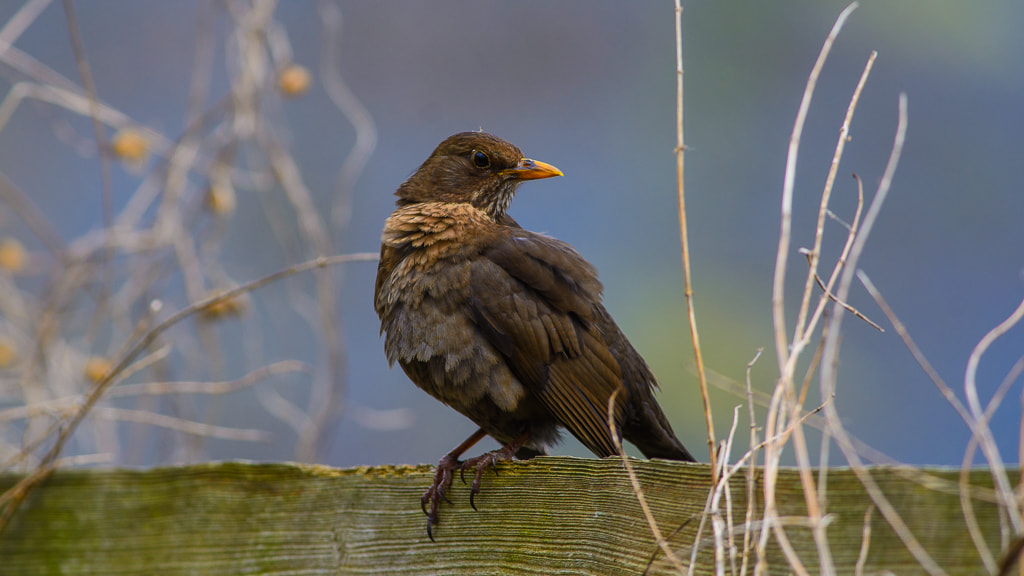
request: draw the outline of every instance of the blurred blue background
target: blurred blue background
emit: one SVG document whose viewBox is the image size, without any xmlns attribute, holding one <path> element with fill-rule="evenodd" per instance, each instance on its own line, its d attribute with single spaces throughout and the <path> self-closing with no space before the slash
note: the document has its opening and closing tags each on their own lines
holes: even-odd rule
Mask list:
<svg viewBox="0 0 1024 576">
<path fill-rule="evenodd" d="M 344 19 L 338 56 L 341 75 L 377 122 L 378 146 L 354 187 L 349 226 L 337 236 L 337 252 L 377 251 L 382 223 L 393 207 L 393 191 L 446 135 L 481 128 L 516 143 L 527 156 L 557 165 L 565 177 L 524 185 L 510 212 L 523 226 L 570 242 L 601 271 L 607 306 L 662 382 L 660 399 L 681 439 L 703 460 L 707 457 L 704 426 L 685 318 L 675 193 L 674 12 L 671 3 L 578 2 L 357 2 L 340 4 Z M 1024 294 L 1024 193 L 1019 182 L 1024 135 L 1024 3 L 903 0 L 864 2 L 848 21 L 823 72 L 806 127 L 798 165 L 788 310 L 795 311 L 806 270 L 796 248 L 810 247 L 820 193 L 850 95 L 872 49 L 880 53 L 859 105 L 834 192 L 833 210 L 848 220 L 856 203 L 855 171 L 873 194 L 891 148 L 899 92 L 909 95 L 909 135 L 893 189 L 860 262 L 944 379 L 961 395 L 966 360 L 977 341 L 1016 307 Z M 784 3 L 686 2 L 684 14 L 687 196 L 698 320 L 708 368 L 739 383 L 758 346 L 767 350 L 752 372 L 756 388 L 770 392 L 777 374 L 771 332 L 770 300 L 787 142 L 808 73 L 843 2 L 805 0 Z M 917 464 L 959 464 L 969 435 L 966 427 L 921 371 L 864 290 L 855 285 L 849 302 L 888 330 L 883 334 L 847 316 L 836 405 L 851 433 L 897 460 Z M 417 390 L 399 369 L 388 370 L 372 304 L 375 263 L 354 263 L 339 271 L 341 312 L 349 357 L 348 398 L 355 405 L 380 410 L 407 409 L 403 427 L 383 431 L 343 414 L 319 460 L 332 465 L 433 462 L 475 429 L 471 422 Z M 182 132 L 199 12 L 210 8 L 193 2 L 121 1 L 77 4 L 84 43 L 100 96 L 140 122 L 174 137 Z M 23 188 L 69 239 L 102 225 L 97 161 L 79 157 L 55 138 L 38 107 L 27 106 L 0 132 L 0 170 Z M 353 127 L 330 102 L 316 74 L 324 37 L 315 2 L 282 2 L 275 13 L 291 42 L 295 60 L 315 71 L 309 94 L 281 104 L 282 125 L 308 185 L 328 207 L 342 161 L 354 143 Z M 237 282 L 253 279 L 297 262 L 271 239 L 258 200 L 241 195 L 222 249 L 227 270 Z M 296 438 L 245 392 L 221 400 L 218 422 L 273 431 L 270 445 L 209 441 L 208 458 L 289 459 Z M 263 321 L 261 361 L 296 358 L 314 363 L 319 335 L 300 320 L 280 314 L 272 300 L 286 289 L 272 286 L 261 294 L 253 316 Z M 29 28 L 15 45 L 71 78 L 78 78 L 63 12 L 57 3 Z M 994 344 L 980 366 L 979 387 L 984 403 L 1024 349 L 1024 326 Z M 1016 384 L 991 423 L 1005 459 L 1018 462 L 1022 387 Z M 246 371 L 238 330 L 224 328 L 225 373 L 236 378 Z M 725 435 L 739 397 L 715 388 L 711 394 L 719 436 Z M 115 206 L 123 205 L 141 177 L 115 166 Z M 833 222 L 825 234 L 825 254 L 834 257 L 846 236 Z M 211 102 L 225 95 L 227 80 L 211 86 Z M 587 454 L 576 442 L 567 442 L 560 453 Z M 76 118 L 73 125 L 91 139 L 88 119 Z M 6 234 L 20 234 L 19 223 L 4 218 Z M 0 21 L 7 21 L 17 5 L 0 6 Z M 222 45 L 213 66 L 224 70 Z"/>
</svg>

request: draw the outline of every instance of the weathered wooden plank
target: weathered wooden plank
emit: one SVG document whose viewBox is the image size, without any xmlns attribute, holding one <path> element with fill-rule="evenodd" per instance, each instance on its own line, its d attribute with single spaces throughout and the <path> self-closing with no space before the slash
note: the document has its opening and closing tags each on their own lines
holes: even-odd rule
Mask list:
<svg viewBox="0 0 1024 576">
<path fill-rule="evenodd" d="M 428 540 L 418 498 L 431 481 L 430 466 L 365 467 L 346 469 L 285 464 L 218 463 L 147 470 L 72 470 L 58 472 L 25 502 L 0 540 L 0 574 L 49 574 L 219 574 L 640 574 L 657 550 L 620 461 L 554 457 L 502 464 L 498 475 L 487 473 L 475 512 L 468 504 L 468 489 L 456 480 L 451 495 L 452 505 L 443 504 L 435 543 Z M 982 567 L 965 527 L 955 485 L 955 470 L 874 468 L 875 477 L 927 550 L 950 574 L 977 574 Z M 709 485 L 708 466 L 659 461 L 637 462 L 636 468 L 656 518 L 666 533 L 672 533 L 673 547 L 687 559 Z M 829 511 L 836 516 L 828 531 L 833 558 L 842 573 L 852 573 L 861 544 L 864 513 L 870 502 L 851 471 L 840 469 L 829 472 Z M 923 572 L 877 513 L 874 519 L 868 570 L 912 574 Z M 780 476 L 778 494 L 782 515 L 803 515 L 803 498 L 795 471 L 787 470 Z M 991 547 L 999 550 L 997 509 L 990 501 L 974 500 L 975 510 Z M 813 573 L 818 557 L 808 529 L 791 526 L 786 532 Z M 746 488 L 743 479 L 733 479 L 735 519 L 743 521 Z M 787 565 L 776 546 L 769 551 L 773 572 L 788 573 Z M 710 540 L 697 573 L 713 573 Z M 991 488 L 988 472 L 972 472 L 971 484 Z M 649 574 L 673 573 L 659 553 Z M 15 478 L 0 478 L 0 490 L 10 486 Z"/>
</svg>

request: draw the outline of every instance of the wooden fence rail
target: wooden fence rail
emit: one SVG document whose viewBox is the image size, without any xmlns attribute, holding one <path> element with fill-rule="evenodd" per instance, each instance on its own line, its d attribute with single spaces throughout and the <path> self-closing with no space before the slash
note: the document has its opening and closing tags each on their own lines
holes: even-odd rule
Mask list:
<svg viewBox="0 0 1024 576">
<path fill-rule="evenodd" d="M 217 463 L 143 470 L 70 470 L 57 472 L 30 496 L 0 539 L 0 574 L 100 574 L 104 575 L 253 574 L 542 574 L 546 575 L 643 574 L 671 574 L 674 570 L 657 548 L 620 461 L 555 457 L 499 465 L 500 474 L 487 473 L 475 512 L 468 503 L 468 488 L 455 479 L 450 504 L 443 503 L 435 543 L 428 540 L 418 498 L 431 481 L 431 466 L 394 466 L 341 469 L 287 464 Z M 871 472 L 926 550 L 950 574 L 984 574 L 983 566 L 966 527 L 957 488 L 958 470 L 880 467 Z M 660 461 L 636 461 L 636 470 L 657 521 L 679 555 L 688 560 L 709 486 L 709 467 Z M 837 468 L 828 473 L 828 509 L 833 516 L 828 531 L 832 557 L 840 573 L 852 574 L 863 542 L 865 513 L 871 502 L 851 471 Z M 923 572 L 880 515 L 874 513 L 865 573 L 919 574 Z M 1003 548 L 989 474 L 980 469 L 969 474 L 975 496 L 972 503 L 984 536 L 995 555 Z M 799 479 L 792 469 L 781 474 L 777 491 L 781 515 L 795 517 L 805 514 Z M 786 532 L 809 570 L 816 574 L 818 557 L 809 529 L 792 525 Z M 746 505 L 746 480 L 735 478 L 731 486 L 735 522 L 742 524 Z M 698 557 L 698 574 L 714 574 L 710 526 Z M 789 573 L 788 564 L 774 543 L 768 550 L 771 573 Z M 10 487 L 18 478 L 0 477 L 0 490 Z"/>
</svg>

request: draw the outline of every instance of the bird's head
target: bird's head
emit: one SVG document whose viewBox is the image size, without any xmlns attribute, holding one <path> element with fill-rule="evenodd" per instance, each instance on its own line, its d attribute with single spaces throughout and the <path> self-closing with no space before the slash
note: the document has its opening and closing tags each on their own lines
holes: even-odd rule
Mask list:
<svg viewBox="0 0 1024 576">
<path fill-rule="evenodd" d="M 552 165 L 525 158 L 516 146 L 498 137 L 482 132 L 463 132 L 449 137 L 439 144 L 432 154 L 396 192 L 399 206 L 423 202 L 468 203 L 484 212 L 493 220 L 498 221 L 504 216 L 519 184 L 525 180 L 539 179 L 562 175 L 561 171 Z"/>
</svg>

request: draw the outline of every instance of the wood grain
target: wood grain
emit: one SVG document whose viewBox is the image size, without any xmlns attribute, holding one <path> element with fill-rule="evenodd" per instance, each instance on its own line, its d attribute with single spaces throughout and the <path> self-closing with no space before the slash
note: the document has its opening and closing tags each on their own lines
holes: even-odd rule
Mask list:
<svg viewBox="0 0 1024 576">
<path fill-rule="evenodd" d="M 181 574 L 498 574 L 547 575 L 640 574 L 655 556 L 649 574 L 670 574 L 673 570 L 657 551 L 620 461 L 555 457 L 500 464 L 498 475 L 487 473 L 475 512 L 468 503 L 468 488 L 455 479 L 450 504 L 443 503 L 435 543 L 427 538 L 418 499 L 431 480 L 431 466 L 397 466 L 338 469 L 316 466 L 230 462 L 145 470 L 72 470 L 58 472 L 30 497 L 0 540 L 0 574 L 148 574 L 166 576 Z M 966 530 L 955 483 L 957 471 L 943 469 L 873 468 L 873 475 L 930 554 L 951 574 L 977 574 L 982 567 Z M 656 519 L 682 558 L 688 558 L 708 489 L 708 466 L 660 461 L 636 461 L 637 472 Z M 828 509 L 835 517 L 827 532 L 839 573 L 852 574 L 861 545 L 867 496 L 849 469 L 829 471 Z M 888 569 L 900 575 L 923 573 L 879 515 L 875 514 L 866 574 Z M 778 491 L 783 516 L 803 515 L 803 498 L 795 471 L 783 471 Z M 973 505 L 990 546 L 999 553 L 998 520 L 995 504 L 982 496 Z M 818 557 L 808 528 L 792 527 L 786 531 L 812 574 Z M 746 492 L 743 478 L 732 482 L 735 519 L 743 519 Z M 713 574 L 710 533 L 706 531 L 697 573 Z M 772 573 L 789 573 L 786 562 L 774 546 L 768 551 Z M 987 471 L 974 471 L 970 479 L 983 496 L 992 483 Z M 17 478 L 0 477 L 0 489 L 7 489 Z"/>
</svg>

